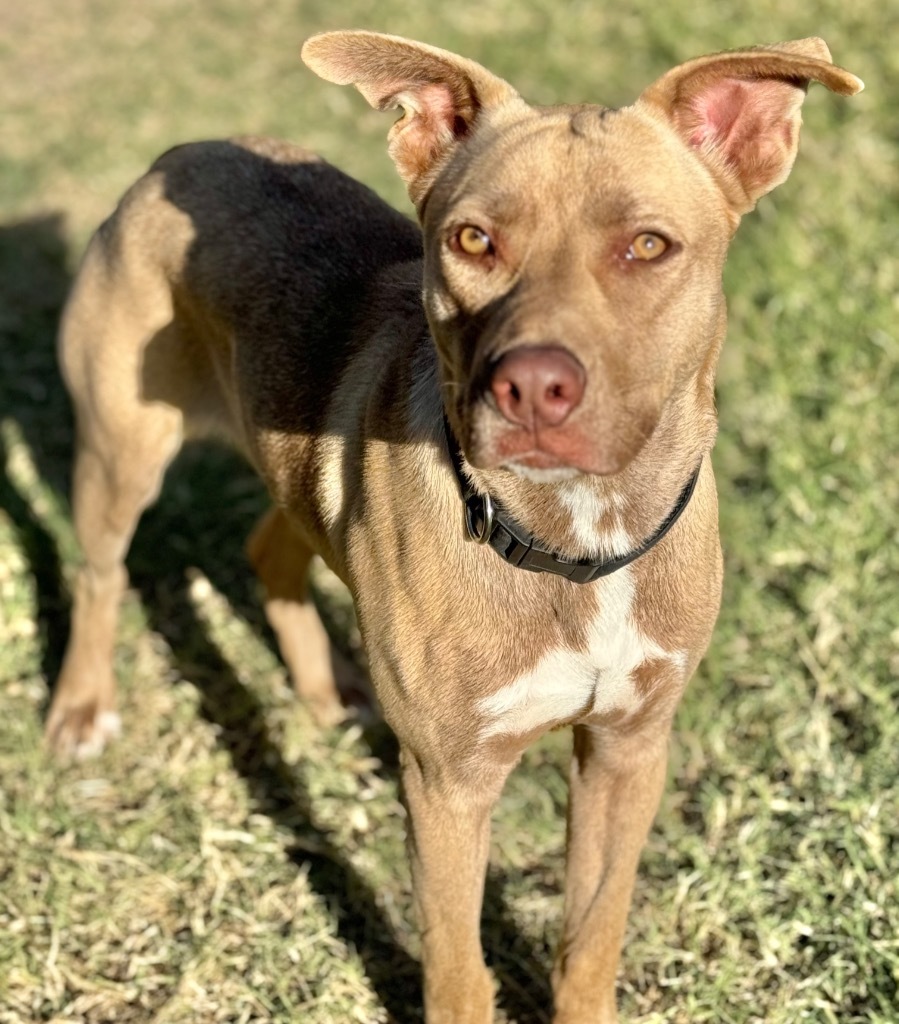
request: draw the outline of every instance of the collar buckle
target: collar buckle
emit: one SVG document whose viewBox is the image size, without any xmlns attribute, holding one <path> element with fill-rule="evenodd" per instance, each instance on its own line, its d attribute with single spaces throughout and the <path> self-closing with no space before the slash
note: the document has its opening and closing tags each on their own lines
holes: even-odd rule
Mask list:
<svg viewBox="0 0 899 1024">
<path fill-rule="evenodd" d="M 469 537 L 478 544 L 485 544 L 489 542 L 493 529 L 495 517 L 495 506 L 490 494 L 481 495 L 474 493 L 465 498 L 465 523 Z"/>
</svg>

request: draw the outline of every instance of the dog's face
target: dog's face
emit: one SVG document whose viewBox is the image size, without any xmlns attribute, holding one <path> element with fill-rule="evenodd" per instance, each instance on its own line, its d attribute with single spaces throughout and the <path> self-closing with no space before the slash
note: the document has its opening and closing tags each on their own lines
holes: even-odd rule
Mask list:
<svg viewBox="0 0 899 1024">
<path fill-rule="evenodd" d="M 441 358 L 447 412 L 470 462 L 480 468 L 507 467 L 539 480 L 579 473 L 612 474 L 627 466 L 651 435 L 669 395 L 696 377 L 717 346 L 723 321 L 721 271 L 732 227 L 723 198 L 710 176 L 671 131 L 633 107 L 617 112 L 589 106 L 577 108 L 524 109 L 516 119 L 486 120 L 477 135 L 457 151 L 436 180 L 421 212 L 425 235 L 425 305 Z"/>
<path fill-rule="evenodd" d="M 725 323 L 720 277 L 728 242 L 743 214 L 788 174 L 797 150 L 801 103 L 811 79 L 848 95 L 862 88 L 858 78 L 832 65 L 826 45 L 818 38 L 696 59 L 667 72 L 631 106 L 615 112 L 596 106 L 532 108 L 505 82 L 471 61 L 419 43 L 365 32 L 335 32 L 312 38 L 302 52 L 311 68 L 330 81 L 355 84 L 375 107 L 400 106 L 405 113 L 390 132 L 390 152 L 418 210 L 425 236 L 424 301 L 441 360 L 445 411 L 470 463 L 478 468 L 507 468 L 541 481 L 585 473 L 609 475 L 622 471 L 639 453 L 675 395 L 705 392 L 703 404 L 710 409 L 713 374 Z"/>
</svg>

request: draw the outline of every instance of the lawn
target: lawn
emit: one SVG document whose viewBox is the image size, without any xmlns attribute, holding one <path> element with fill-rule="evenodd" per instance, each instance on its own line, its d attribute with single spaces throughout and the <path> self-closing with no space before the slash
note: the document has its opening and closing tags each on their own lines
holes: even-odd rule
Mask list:
<svg viewBox="0 0 899 1024">
<path fill-rule="evenodd" d="M 373 112 L 355 92 L 320 82 L 298 60 L 302 39 L 323 28 L 370 27 L 422 39 L 482 61 L 536 102 L 593 100 L 619 106 L 674 63 L 718 49 L 818 34 L 868 89 L 850 101 L 813 86 L 806 104 L 802 148 L 792 177 L 743 223 L 726 271 L 731 323 L 719 381 L 721 433 L 716 452 L 728 581 L 716 637 L 677 717 L 668 790 L 642 862 L 619 983 L 623 1019 L 641 1024 L 897 1024 L 899 975 L 899 536 L 899 135 L 897 125 L 899 7 L 873 0 L 789 2 L 602 5 L 551 0 L 458 0 L 453 5 L 267 0 L 144 1 L 34 0 L 0 7 L 0 997 L 0 1021 L 335 1024 L 419 1020 L 421 995 L 393 745 L 384 729 L 320 731 L 291 696 L 242 553 L 243 539 L 266 502 L 258 484 L 232 455 L 205 447 L 184 454 L 135 537 L 117 658 L 126 737 L 96 761 L 60 767 L 41 748 L 42 719 L 65 641 L 70 579 L 78 558 L 67 509 L 72 420 L 53 357 L 56 318 L 86 239 L 130 182 L 168 145 L 243 132 L 280 135 L 312 147 L 408 209 L 383 144 L 391 117 Z M 496 817 L 483 940 L 498 981 L 502 1020 L 533 1024 L 549 1021 L 548 976 L 559 923 L 568 737 L 558 732 L 535 747 L 511 780 Z M 341 587 L 321 570 L 317 593 L 342 645 L 358 656 L 359 640 Z"/>
</svg>

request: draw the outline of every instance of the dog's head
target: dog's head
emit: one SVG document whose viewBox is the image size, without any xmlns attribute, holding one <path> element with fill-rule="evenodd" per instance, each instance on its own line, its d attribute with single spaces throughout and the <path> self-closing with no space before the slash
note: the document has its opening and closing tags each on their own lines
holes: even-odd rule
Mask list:
<svg viewBox="0 0 899 1024">
<path fill-rule="evenodd" d="M 674 68 L 644 92 L 634 105 L 620 110 L 591 106 L 532 108 L 510 85 L 471 61 L 419 43 L 366 32 L 334 32 L 311 38 L 302 50 L 306 63 L 326 80 L 355 85 L 376 108 L 402 107 L 403 115 L 390 132 L 390 152 L 418 211 L 425 237 L 424 301 L 441 360 L 447 414 L 471 464 L 484 469 L 504 467 L 544 480 L 581 473 L 614 474 L 629 464 L 650 437 L 673 394 L 700 393 L 711 410 L 712 380 L 724 326 L 721 274 L 727 247 L 742 214 L 787 177 L 797 151 L 801 102 L 812 79 L 843 95 L 858 92 L 863 83 L 832 63 L 825 43 L 813 39 L 703 57 Z"/>
</svg>

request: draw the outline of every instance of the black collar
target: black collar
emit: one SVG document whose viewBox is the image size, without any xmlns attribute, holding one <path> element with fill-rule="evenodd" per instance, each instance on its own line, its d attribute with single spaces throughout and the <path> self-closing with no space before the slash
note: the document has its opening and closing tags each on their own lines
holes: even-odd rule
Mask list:
<svg viewBox="0 0 899 1024">
<path fill-rule="evenodd" d="M 565 577 L 575 583 L 588 583 L 608 575 L 633 562 L 657 544 L 668 532 L 684 511 L 694 491 L 700 468 L 694 471 L 668 515 L 651 536 L 626 554 L 609 559 L 572 561 L 547 549 L 514 520 L 490 494 L 482 495 L 476 492 L 463 470 L 461 450 L 448 422 L 444 417 L 449 453 L 460 487 L 465 509 L 465 521 L 469 536 L 478 543 L 487 544 L 511 565 L 533 572 L 546 572 Z"/>
</svg>

